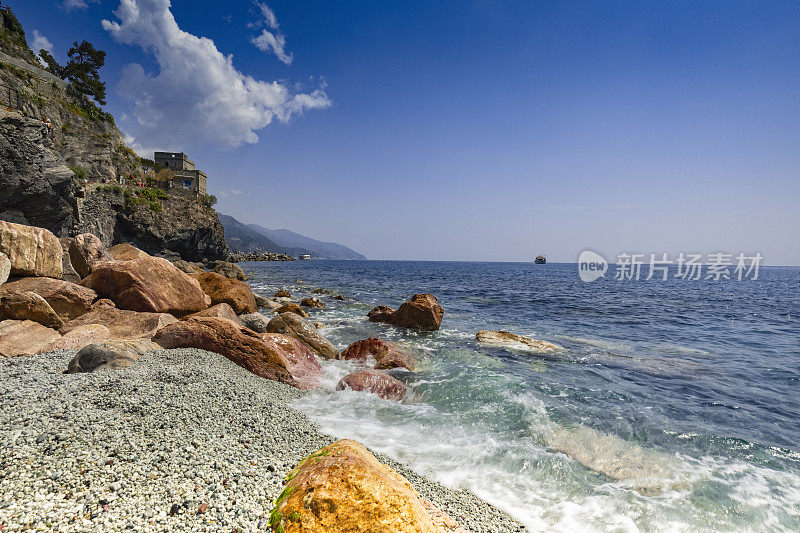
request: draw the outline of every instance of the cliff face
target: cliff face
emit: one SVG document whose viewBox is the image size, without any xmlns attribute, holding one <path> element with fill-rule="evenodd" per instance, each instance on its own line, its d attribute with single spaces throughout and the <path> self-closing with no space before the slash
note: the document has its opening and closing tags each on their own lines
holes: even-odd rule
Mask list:
<svg viewBox="0 0 800 533">
<path fill-rule="evenodd" d="M 37 67 L 35 57 L 25 44 L 24 32 L 7 11 L 0 10 L 3 19 L 0 28 L 0 54 L 0 219 L 48 228 L 60 238 L 86 232 L 96 233 L 106 245 L 127 241 L 152 254 L 169 255 L 179 254 L 187 260 L 224 259 L 230 254 L 217 213 L 186 191 L 172 190 L 158 202 L 161 210 L 154 210 L 152 205 L 126 202 L 124 192 L 110 194 L 90 185 L 83 190 L 80 178 L 113 180 L 142 173 L 139 157 L 128 147 L 110 115 L 101 112 L 66 84 Z M 44 120 L 50 120 L 51 127 L 45 125 Z"/>
</svg>

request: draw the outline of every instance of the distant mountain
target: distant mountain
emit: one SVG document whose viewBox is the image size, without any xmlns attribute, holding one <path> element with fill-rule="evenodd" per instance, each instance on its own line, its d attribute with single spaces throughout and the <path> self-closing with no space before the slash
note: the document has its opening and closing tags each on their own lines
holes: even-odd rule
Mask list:
<svg viewBox="0 0 800 533">
<path fill-rule="evenodd" d="M 291 255 L 298 255 L 288 251 L 283 247 L 261 233 L 250 228 L 229 215 L 219 214 L 219 219 L 224 228 L 225 239 L 232 252 L 241 252 L 245 253 L 254 252 L 268 252 L 283 253 Z"/>
<path fill-rule="evenodd" d="M 256 224 L 248 224 L 247 227 L 257 232 L 273 241 L 286 249 L 303 250 L 308 250 L 300 253 L 308 253 L 313 257 L 328 259 L 357 259 L 366 260 L 365 256 L 347 247 L 337 243 L 319 241 L 291 231 L 286 229 L 268 229 Z M 290 255 L 296 255 L 295 252 Z"/>
</svg>

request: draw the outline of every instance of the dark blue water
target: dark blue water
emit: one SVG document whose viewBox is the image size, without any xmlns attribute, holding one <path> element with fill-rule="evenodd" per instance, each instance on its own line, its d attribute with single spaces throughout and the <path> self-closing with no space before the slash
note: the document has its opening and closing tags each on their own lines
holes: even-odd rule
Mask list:
<svg viewBox="0 0 800 533">
<path fill-rule="evenodd" d="M 590 284 L 579 281 L 576 264 L 307 261 L 286 263 L 242 263 L 256 289 L 266 295 L 284 287 L 300 298 L 317 286 L 338 291 L 351 299 L 345 302 L 323 297 L 327 306 L 314 317 L 326 325 L 322 332 L 340 348 L 367 336 L 382 336 L 419 353 L 427 362 L 419 372 L 395 374 L 421 394 L 422 401 L 404 406 L 361 393 L 333 391 L 336 381 L 353 368 L 342 362 L 326 363 L 327 389 L 302 399 L 298 405 L 332 435 L 355 438 L 452 487 L 467 488 L 522 520 L 531 530 L 705 530 L 800 529 L 800 268 L 762 268 L 757 280 L 688 281 L 683 279 L 626 281 L 602 278 Z M 434 293 L 446 311 L 440 332 L 420 333 L 367 322 L 365 314 L 375 305 L 397 306 L 417 291 Z M 481 329 L 500 329 L 559 344 L 565 350 L 544 356 L 518 349 L 480 345 L 474 335 Z"/>
</svg>

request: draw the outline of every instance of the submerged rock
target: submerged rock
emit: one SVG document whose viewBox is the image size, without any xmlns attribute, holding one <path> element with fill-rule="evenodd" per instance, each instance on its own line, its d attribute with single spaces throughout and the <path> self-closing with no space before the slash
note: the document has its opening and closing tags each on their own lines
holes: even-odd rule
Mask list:
<svg viewBox="0 0 800 533">
<path fill-rule="evenodd" d="M 35 354 L 60 337 L 58 332 L 39 323 L 29 320 L 3 320 L 0 324 L 0 355 L 7 357 L 13 357 L 31 355 Z"/>
<path fill-rule="evenodd" d="M 375 394 L 382 398 L 402 402 L 406 397 L 410 389 L 407 385 L 386 373 L 378 370 L 366 369 L 349 374 L 340 380 L 335 390 L 342 390 L 349 389 L 357 391 L 363 391 Z"/>
<path fill-rule="evenodd" d="M 207 308 L 205 294 L 199 282 L 176 268 L 166 259 L 148 256 L 128 261 L 110 261 L 95 264 L 89 277 L 82 281 L 82 285 L 94 289 L 100 296 L 111 299 L 118 308 L 144 312 L 166 312 L 178 315 L 185 315 Z"/>
<path fill-rule="evenodd" d="M 341 533 L 359 531 L 379 533 L 441 533 L 451 531 L 460 531 L 454 521 L 439 511 L 429 512 L 430 505 L 423 501 L 405 478 L 389 467 L 379 462 L 363 445 L 351 440 L 340 440 L 320 450 L 301 461 L 289 475 L 285 488 L 276 501 L 269 520 L 271 531 L 289 533 L 312 532 Z"/>
<path fill-rule="evenodd" d="M 481 330 L 476 335 L 477 341 L 487 344 L 504 346 L 542 353 L 553 352 L 563 350 L 563 347 L 546 341 L 533 339 L 505 331 L 497 331 Z"/>
<path fill-rule="evenodd" d="M 108 340 L 90 344 L 82 348 L 69 363 L 67 373 L 92 372 L 99 370 L 118 370 L 132 366 L 144 353 L 161 349 L 160 345 L 148 340 Z"/>
<path fill-rule="evenodd" d="M 295 303 L 287 303 L 273 310 L 276 314 L 287 313 L 293 313 L 299 316 L 306 318 L 310 317 L 309 313 L 297 304 Z"/>
<path fill-rule="evenodd" d="M 309 346 L 312 350 L 325 359 L 335 359 L 339 353 L 332 344 L 318 333 L 317 329 L 312 323 L 296 314 L 295 313 L 282 313 L 270 320 L 267 326 L 267 331 L 271 333 L 278 333 L 290 336 L 296 338 Z"/>
<path fill-rule="evenodd" d="M 290 292 L 288 290 L 282 289 L 275 292 L 274 297 L 277 298 L 290 298 L 291 296 Z"/>
<path fill-rule="evenodd" d="M 231 279 L 214 272 L 205 272 L 192 276 L 198 280 L 202 289 L 211 299 L 212 304 L 226 303 L 231 306 L 236 314 L 251 313 L 256 312 L 258 308 L 256 303 L 255 296 L 249 286 L 245 283 L 235 279 Z"/>
<path fill-rule="evenodd" d="M 0 220 L 0 252 L 6 255 L 10 263 L 10 275 L 17 276 L 44 276 L 60 279 L 63 273 L 62 256 L 62 248 L 59 240 L 47 229 L 12 223 Z"/>
<path fill-rule="evenodd" d="M 367 314 L 369 321 L 373 322 L 388 323 L 391 316 L 395 311 L 395 310 L 387 306 L 382 305 L 374 308 Z"/>
<path fill-rule="evenodd" d="M 365 360 L 374 359 L 376 369 L 388 369 L 400 367 L 413 371 L 418 367 L 418 361 L 414 356 L 397 348 L 394 344 L 380 338 L 372 337 L 367 339 L 357 341 L 348 346 L 345 350 L 341 352 L 339 359 L 346 360 Z"/>
<path fill-rule="evenodd" d="M 324 308 L 325 306 L 323 302 L 318 298 L 306 298 L 300 301 L 300 305 L 305 307 L 316 308 Z"/>
<path fill-rule="evenodd" d="M 72 266 L 81 277 L 85 278 L 93 272 L 95 265 L 108 261 L 112 261 L 113 257 L 108 252 L 100 239 L 96 236 L 90 233 L 84 233 L 74 238 L 69 245 L 69 253 Z"/>
</svg>

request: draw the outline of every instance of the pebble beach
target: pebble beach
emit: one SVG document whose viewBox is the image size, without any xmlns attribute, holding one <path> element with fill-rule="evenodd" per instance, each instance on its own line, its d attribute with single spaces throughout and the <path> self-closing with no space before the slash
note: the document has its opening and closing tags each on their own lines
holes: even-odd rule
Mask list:
<svg viewBox="0 0 800 533">
<path fill-rule="evenodd" d="M 29 357 L 0 359 L 0 523 L 5 531 L 42 530 L 73 531 L 260 531 L 268 530 L 268 516 L 288 472 L 303 458 L 336 440 L 287 404 L 306 394 L 294 388 L 256 376 L 217 354 L 195 349 L 175 349 L 150 352 L 124 371 L 63 374 L 75 351 L 60 351 Z M 427 499 L 470 531 L 519 531 L 523 528 L 509 516 L 464 490 L 453 491 L 418 475 L 383 455 L 375 455 L 407 478 L 422 497 Z"/>
</svg>

